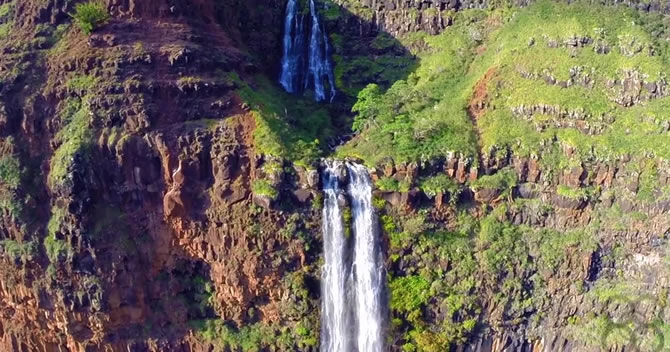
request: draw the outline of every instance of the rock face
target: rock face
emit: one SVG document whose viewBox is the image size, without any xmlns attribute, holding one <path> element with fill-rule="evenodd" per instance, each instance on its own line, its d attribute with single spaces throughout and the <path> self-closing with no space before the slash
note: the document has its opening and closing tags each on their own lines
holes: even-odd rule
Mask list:
<svg viewBox="0 0 670 352">
<path fill-rule="evenodd" d="M 6 38 L 0 37 L 0 326 L 0 351 L 197 351 L 261 349 L 284 351 L 318 351 L 321 199 L 319 170 L 262 155 L 255 140 L 257 119 L 240 92 L 245 87 L 255 88 L 254 76 L 276 77 L 285 0 L 216 1 L 204 0 L 107 0 L 111 21 L 88 37 L 69 23 L 75 0 L 16 0 L 11 3 L 12 29 Z M 428 162 L 378 165 L 372 179 L 389 178 L 410 186 L 408 190 L 375 192 L 376 204 L 399 219 L 415 219 L 399 234 L 460 227 L 454 204 L 470 210 L 475 219 L 488 207 L 497 207 L 507 223 L 560 231 L 587 227 L 595 217 L 605 213 L 609 225 L 597 231 L 599 246 L 583 248 L 569 241 L 559 243 L 565 260 L 545 271 L 511 268 L 527 277 L 526 287 L 544 280 L 546 293 L 535 308 L 518 311 L 525 300 L 501 303 L 497 283 L 506 279 L 476 274 L 477 287 L 467 294 L 477 301 L 476 325 L 455 348 L 470 351 L 559 351 L 586 348 L 568 334 L 570 317 L 591 312 L 625 315 L 626 309 L 597 301 L 583 292 L 602 278 L 624 273 L 644 284 L 641 289 L 662 294 L 669 282 L 658 253 L 670 230 L 670 202 L 663 192 L 670 184 L 669 166 L 660 161 L 623 160 L 574 166 L 560 171 L 543 169 L 540 155 L 527 158 L 491 150 L 476 161 L 456 155 Z M 434 0 L 423 1 L 361 0 L 368 16 L 358 19 L 358 27 L 344 20 L 328 20 L 329 25 L 368 38 L 380 31 L 395 35 L 416 31 L 438 33 L 451 23 L 451 11 L 487 6 L 484 1 Z M 609 86 L 615 103 L 634 105 L 666 95 L 666 81 L 645 82 L 630 71 Z M 418 243 L 387 263 L 391 276 L 418 275 L 412 253 L 428 259 L 444 250 Z M 467 184 L 505 169 L 514 171 L 518 182 L 509 189 L 485 188 L 472 191 Z M 417 186 L 424 177 L 440 175 L 454 181 L 459 190 L 443 190 L 430 197 Z M 436 331 L 450 314 L 436 297 L 422 314 Z M 526 116 L 541 111 L 579 120 L 578 111 L 554 111 L 548 106 L 520 106 L 517 113 Z M 448 274 L 458 263 L 444 255 L 434 265 Z M 399 235 L 385 222 L 385 245 L 392 248 Z M 654 1 L 626 4 L 648 10 L 668 10 Z M 659 187 L 648 187 L 646 166 L 653 166 Z M 637 254 L 624 260 L 612 259 L 622 246 Z M 645 317 L 668 313 L 658 304 L 644 312 Z M 579 71 L 574 76 L 575 84 L 588 84 Z M 398 337 L 392 351 L 399 351 L 405 341 Z M 348 180 L 345 167 L 339 176 L 343 184 Z M 348 207 L 346 196 L 340 197 L 341 207 Z M 440 288 L 440 279 L 428 287 Z"/>
</svg>

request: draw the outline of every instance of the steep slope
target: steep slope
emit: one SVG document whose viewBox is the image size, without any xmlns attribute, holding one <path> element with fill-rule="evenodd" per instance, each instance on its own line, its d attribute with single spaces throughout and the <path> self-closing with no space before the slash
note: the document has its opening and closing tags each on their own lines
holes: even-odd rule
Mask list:
<svg viewBox="0 0 670 352">
<path fill-rule="evenodd" d="M 335 155 L 365 160 L 377 185 L 373 198 L 383 226 L 392 324 L 387 332 L 391 351 L 444 351 L 450 348 L 481 351 L 614 349 L 651 348 L 668 331 L 666 238 L 670 230 L 667 94 L 664 72 L 668 71 L 666 19 L 659 14 L 643 14 L 623 7 L 539 2 L 523 9 L 507 3 L 456 1 L 391 1 L 325 0 L 316 2 L 333 50 L 337 94 L 333 104 L 315 104 L 307 91 L 304 97 L 284 93 L 277 82 L 285 0 L 114 0 L 103 4 L 112 18 L 88 37 L 71 20 L 78 0 L 0 0 L 0 349 L 10 351 L 318 351 L 322 253 L 319 157 Z M 626 3 L 642 10 L 665 10 L 658 2 Z M 351 212 L 344 203 L 343 218 L 350 228 Z"/>
<path fill-rule="evenodd" d="M 361 91 L 354 107 L 356 137 L 338 150 L 338 156 L 360 158 L 377 171 L 378 200 L 389 239 L 391 304 L 396 325 L 392 334 L 396 345 L 411 351 L 441 351 L 456 342 L 476 341 L 472 349 L 566 350 L 592 348 L 653 348 L 663 343 L 669 317 L 665 304 L 667 268 L 666 238 L 669 232 L 668 163 L 669 124 L 665 76 L 668 69 L 666 17 L 625 9 L 578 3 L 569 5 L 542 1 L 520 10 L 466 11 L 455 14 L 453 25 L 437 36 L 422 36 L 414 43 L 420 64 L 407 79 L 396 82 L 386 91 L 372 84 Z"/>
</svg>

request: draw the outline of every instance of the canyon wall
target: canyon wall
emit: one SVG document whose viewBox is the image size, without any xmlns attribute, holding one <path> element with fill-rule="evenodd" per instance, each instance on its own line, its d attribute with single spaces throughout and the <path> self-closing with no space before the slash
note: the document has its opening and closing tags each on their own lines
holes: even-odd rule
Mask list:
<svg viewBox="0 0 670 352">
<path fill-rule="evenodd" d="M 194 351 L 231 350 L 318 351 L 321 248 L 321 203 L 319 165 L 294 162 L 262 153 L 257 143 L 259 120 L 256 105 L 271 104 L 263 99 L 253 101 L 240 92 L 258 91 L 277 76 L 285 0 L 175 1 L 106 0 L 112 19 L 88 37 L 69 22 L 76 1 L 0 0 L 0 5 L 12 4 L 10 15 L 0 21 L 13 25 L 5 37 L 0 37 L 0 170 L 1 181 L 0 348 L 5 351 Z M 654 160 L 617 160 L 608 164 L 577 165 L 559 173 L 543 167 L 537 160 L 492 150 L 477 162 L 455 155 L 431 162 L 399 164 L 389 161 L 373 168 L 373 179 L 391 178 L 408 185 L 408 190 L 376 191 L 388 255 L 387 267 L 391 277 L 405 277 L 429 266 L 442 270 L 446 286 L 473 279 L 459 313 L 451 312 L 442 287 L 415 322 L 431 327 L 453 322 L 455 338 L 445 343 L 467 351 L 537 350 L 558 351 L 586 348 L 572 336 L 567 322 L 571 316 L 593 313 L 628 314 L 626 305 L 605 303 L 585 292 L 599 280 L 622 276 L 636 282 L 640 291 L 662 293 L 669 285 L 662 244 L 670 229 L 670 201 L 645 188 L 645 167 L 653 169 L 662 189 L 670 184 L 667 163 Z M 474 219 L 484 218 L 483 209 L 498 209 L 497 218 L 515 225 L 562 232 L 589 227 L 597 218 L 601 226 L 588 233 L 598 239 L 597 245 L 583 247 L 573 244 L 556 245 L 561 257 L 545 267 L 538 248 L 516 248 L 518 261 L 493 276 L 484 271 L 457 272 L 457 259 L 431 256 L 441 250 L 415 237 L 393 245 L 394 233 L 412 233 L 406 220 L 422 216 L 420 228 L 458 231 L 458 207 L 466 208 Z M 344 63 L 354 55 L 412 57 L 396 41 L 391 48 L 374 48 L 370 43 L 380 35 L 396 36 L 420 30 L 434 35 L 451 24 L 453 11 L 487 5 L 477 1 L 363 1 L 339 1 L 339 16 L 325 18 L 329 32 L 344 36 L 334 54 Z M 348 89 L 331 109 L 345 115 L 360 84 L 353 69 L 338 76 Z M 417 188 L 420 177 L 444 175 L 455 181 L 455 188 L 430 194 Z M 514 173 L 514 185 L 471 187 L 465 183 L 504 171 Z M 394 351 L 401 351 L 407 326 L 389 327 Z M 661 303 L 654 303 L 639 314 L 642 321 L 668 313 Z M 560 193 L 560 185 L 598 189 L 598 196 Z M 476 261 L 489 248 L 482 244 L 464 259 Z M 616 256 L 621 246 L 637 254 L 624 260 Z M 519 286 L 505 287 L 505 298 L 498 295 L 507 280 Z M 653 1 L 639 7 L 665 9 Z M 391 83 L 399 76 L 376 77 Z M 409 61 L 398 64 L 403 70 L 412 65 Z M 472 319 L 478 328 L 462 325 Z"/>
</svg>

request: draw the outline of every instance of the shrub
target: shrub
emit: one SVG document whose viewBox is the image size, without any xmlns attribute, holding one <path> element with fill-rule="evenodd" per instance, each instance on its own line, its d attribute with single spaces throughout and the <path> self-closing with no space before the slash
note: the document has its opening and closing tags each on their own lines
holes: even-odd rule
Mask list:
<svg viewBox="0 0 670 352">
<path fill-rule="evenodd" d="M 254 181 L 252 185 L 252 192 L 258 195 L 267 196 L 273 199 L 276 199 L 278 195 L 278 191 L 266 180 L 259 179 Z"/>
<path fill-rule="evenodd" d="M 0 245 L 7 256 L 13 259 L 21 259 L 24 263 L 29 260 L 33 258 L 37 252 L 37 248 L 36 243 L 32 241 L 21 243 L 14 240 L 8 239 L 0 241 Z"/>
<path fill-rule="evenodd" d="M 586 201 L 591 197 L 594 192 L 592 187 L 582 188 L 578 187 L 574 188 L 564 185 L 559 185 L 557 189 L 557 194 L 566 198 L 571 199 Z"/>
<path fill-rule="evenodd" d="M 470 183 L 471 187 L 475 190 L 484 188 L 487 189 L 497 189 L 502 191 L 506 191 L 516 186 L 518 181 L 517 176 L 515 170 L 510 168 L 500 170 L 492 175 L 485 175 Z"/>
<path fill-rule="evenodd" d="M 393 178 L 389 177 L 381 177 L 376 183 L 377 187 L 382 191 L 401 192 L 408 192 L 410 188 L 410 184 L 405 181 L 399 181 Z"/>
<path fill-rule="evenodd" d="M 430 283 L 424 278 L 420 276 L 410 276 L 406 277 L 401 277 L 394 279 L 388 284 L 391 292 L 391 299 L 390 306 L 393 310 L 417 317 L 420 317 L 420 310 L 427 302 L 429 296 Z"/>
<path fill-rule="evenodd" d="M 95 30 L 108 21 L 109 15 L 106 7 L 103 3 L 95 1 L 89 1 L 89 2 L 77 4 L 75 8 L 75 14 L 72 16 L 77 24 L 86 35 L 90 35 Z"/>
<path fill-rule="evenodd" d="M 9 189 L 13 190 L 17 189 L 21 182 L 22 172 L 18 159 L 12 156 L 0 158 L 0 183 L 6 185 Z"/>
<path fill-rule="evenodd" d="M 421 189 L 427 196 L 431 197 L 435 197 L 438 193 L 442 193 L 449 192 L 453 196 L 457 196 L 460 192 L 460 186 L 451 178 L 446 175 L 442 174 L 435 176 L 431 177 L 421 180 L 419 185 Z"/>
</svg>

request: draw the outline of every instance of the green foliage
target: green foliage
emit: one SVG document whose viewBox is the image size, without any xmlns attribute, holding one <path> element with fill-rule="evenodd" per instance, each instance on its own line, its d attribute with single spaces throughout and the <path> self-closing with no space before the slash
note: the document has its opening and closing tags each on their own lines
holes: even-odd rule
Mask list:
<svg viewBox="0 0 670 352">
<path fill-rule="evenodd" d="M 514 169 L 510 168 L 506 168 L 500 170 L 494 174 L 490 175 L 485 175 L 480 177 L 476 180 L 471 182 L 470 185 L 474 190 L 483 189 L 495 189 L 508 192 L 517 185 L 517 175 Z"/>
<path fill-rule="evenodd" d="M 90 1 L 83 3 L 78 3 L 75 7 L 75 13 L 71 15 L 73 17 L 74 21 L 84 33 L 84 34 L 89 35 L 95 30 L 106 23 L 109 19 L 110 16 L 104 3 L 96 1 Z"/>
<path fill-rule="evenodd" d="M 490 42 L 496 44 L 474 62 L 471 68 L 481 78 L 490 67 L 496 67 L 496 78 L 489 83 L 489 96 L 495 97 L 490 103 L 492 108 L 478 120 L 484 150 L 494 146 L 509 148 L 518 155 L 545 154 L 552 144 L 574 148 L 575 154 L 556 153 L 549 163 L 551 168 L 562 169 L 582 160 L 595 160 L 610 161 L 622 155 L 642 155 L 647 152 L 667 158 L 670 142 L 667 135 L 662 133 L 657 124 L 667 119 L 663 112 L 670 99 L 662 98 L 631 107 L 622 107 L 611 98 L 620 93 L 606 87 L 606 81 L 622 77 L 624 71 L 636 70 L 646 76 L 645 81 L 655 81 L 668 70 L 668 43 L 658 38 L 658 31 L 667 31 L 658 17 L 619 7 L 608 7 L 578 2 L 570 4 L 541 1 L 516 15 L 512 20 L 489 38 Z M 553 115 L 535 114 L 529 117 L 516 116 L 512 111 L 515 107 L 539 105 L 558 106 L 567 111 L 584 111 L 583 124 L 604 127 L 595 133 L 586 133 L 576 128 L 574 124 L 561 124 L 561 119 Z M 547 73 L 559 80 L 568 80 L 575 68 L 580 68 L 594 82 L 592 89 L 576 83 L 566 88 L 545 83 L 542 77 Z M 595 43 L 572 49 L 562 43 L 575 36 L 589 36 Z M 646 49 L 633 55 L 624 54 L 633 38 L 635 43 L 641 44 Z M 595 49 L 598 45 L 605 45 L 611 48 L 607 54 L 598 54 Z M 522 77 L 521 71 L 537 75 L 537 79 Z M 613 124 L 602 119 L 605 113 L 612 118 Z M 560 44 L 554 48 L 549 47 L 551 42 Z M 527 45 L 530 38 L 536 42 L 532 45 Z M 641 116 L 654 116 L 648 120 Z"/>
<path fill-rule="evenodd" d="M 597 242 L 593 235 L 583 230 L 574 230 L 563 233 L 550 229 L 540 229 L 538 230 L 529 230 L 527 234 L 528 242 L 532 252 L 536 252 L 534 256 L 539 267 L 546 270 L 554 271 L 565 258 L 570 255 L 572 250 L 578 250 L 580 254 L 587 255 L 597 249 Z"/>
<path fill-rule="evenodd" d="M 453 199 L 458 197 L 462 190 L 460 186 L 456 181 L 444 174 L 440 174 L 440 175 L 428 177 L 420 180 L 419 185 L 420 189 L 427 195 L 430 197 L 435 197 L 439 193 L 449 193 Z"/>
<path fill-rule="evenodd" d="M 480 221 L 480 230 L 478 236 L 478 245 L 481 249 L 480 254 L 484 268 L 488 272 L 503 276 L 515 270 L 516 266 L 526 265 L 528 261 L 528 253 L 521 240 L 523 235 L 518 228 L 507 223 L 501 221 L 490 215 Z"/>
<path fill-rule="evenodd" d="M 70 244 L 64 240 L 57 238 L 57 235 L 61 229 L 65 220 L 66 214 L 65 210 L 59 207 L 55 206 L 52 209 L 52 213 L 47 226 L 47 235 L 44 240 L 44 244 L 50 263 L 55 264 L 60 262 L 61 256 L 70 256 L 72 251 Z"/>
<path fill-rule="evenodd" d="M 566 198 L 578 200 L 583 200 L 585 201 L 592 197 L 595 189 L 587 187 L 581 188 L 583 187 L 574 188 L 564 185 L 559 185 L 557 188 L 557 194 Z"/>
<path fill-rule="evenodd" d="M 333 134 L 328 110 L 324 106 L 311 101 L 308 97 L 302 98 L 287 93 L 278 88 L 263 76 L 256 76 L 253 88 L 234 74 L 230 74 L 228 78 L 232 80 L 239 88 L 237 92 L 250 107 L 255 118 L 256 126 L 254 133 L 255 150 L 262 154 L 275 156 L 294 161 L 299 165 L 310 166 L 322 153 L 320 141 L 326 140 Z"/>
<path fill-rule="evenodd" d="M 467 68 L 473 57 L 475 45 L 468 33 L 469 29 L 466 25 L 461 26 L 457 24 L 449 28 L 444 35 L 427 38 L 429 49 L 420 53 L 421 63 L 416 71 L 403 80 L 397 81 L 383 94 L 378 86 L 371 85 L 361 91 L 354 110 L 356 114 L 354 128 L 361 131 L 360 135 L 338 150 L 339 155 L 359 157 L 372 165 L 386 158 L 391 158 L 397 162 L 432 159 L 447 156 L 451 151 L 474 157 L 476 153 L 476 140 L 473 127 L 464 109 L 467 104 L 467 97 L 462 91 Z"/>
<path fill-rule="evenodd" d="M 5 255 L 15 260 L 18 259 L 24 263 L 30 261 L 36 256 L 37 252 L 37 245 L 34 241 L 24 242 L 18 242 L 14 240 L 6 239 L 0 241 L 0 247 L 2 248 Z"/>
<path fill-rule="evenodd" d="M 378 210 L 382 210 L 385 208 L 386 204 L 386 200 L 383 198 L 379 196 L 374 196 L 372 200 L 373 207 Z"/>
<path fill-rule="evenodd" d="M 389 177 L 382 177 L 376 181 L 376 187 L 383 191 L 398 192 L 408 192 L 410 188 L 409 182 L 403 181 L 399 181 L 393 178 Z"/>
<path fill-rule="evenodd" d="M 580 1 L 571 3 L 540 1 L 526 8 L 511 11 L 504 6 L 495 11 L 460 11 L 455 15 L 454 24 L 438 36 L 418 36 L 420 64 L 416 71 L 384 92 L 377 86 L 371 86 L 361 91 L 355 110 L 354 129 L 360 131 L 360 135 L 338 150 L 339 155 L 360 157 L 370 165 L 388 157 L 400 162 L 441 158 L 453 151 L 475 159 L 478 134 L 481 150 L 512 151 L 516 156 L 538 157 L 543 167 L 553 170 L 565 169 L 581 162 L 603 161 L 610 162 L 625 155 L 642 157 L 648 154 L 670 160 L 670 137 L 661 126 L 669 120 L 666 112 L 670 106 L 670 97 L 661 97 L 622 107 L 614 98 L 622 94 L 619 87 L 608 87 L 608 82 L 621 79 L 629 72 L 638 72 L 643 82 L 655 82 L 670 73 L 670 46 L 663 38 L 669 32 L 662 16 L 643 13 L 622 7 L 609 7 Z M 467 113 L 471 98 L 486 96 L 486 107 L 471 121 Z M 521 107 L 530 112 L 531 107 L 553 107 L 563 115 L 552 112 L 520 113 Z M 584 37 L 590 38 L 590 44 L 573 46 L 566 43 Z M 568 86 L 546 83 L 549 76 L 558 81 L 572 81 Z M 598 52 L 601 47 L 610 48 L 607 53 Z M 569 147 L 574 153 L 564 153 Z"/>
<path fill-rule="evenodd" d="M 48 177 L 48 183 L 51 189 L 64 185 L 71 170 L 75 156 L 79 155 L 85 164 L 90 160 L 90 151 L 93 141 L 93 130 L 90 124 L 91 114 L 88 104 L 88 96 L 82 100 L 77 98 L 69 98 L 62 104 L 64 105 L 61 109 L 61 118 L 65 126 L 58 134 L 56 139 L 63 143 L 56 150 L 51 160 L 50 171 Z M 83 81 L 78 81 L 75 86 L 79 85 Z M 89 80 L 85 79 L 84 82 Z"/>
<path fill-rule="evenodd" d="M 266 180 L 262 179 L 258 179 L 253 181 L 252 186 L 252 192 L 255 194 L 269 197 L 276 200 L 279 194 L 273 185 Z"/>
<path fill-rule="evenodd" d="M 4 21 L 7 18 L 11 16 L 14 5 L 14 1 L 10 1 L 0 5 L 0 21 Z"/>
<path fill-rule="evenodd" d="M 312 208 L 315 209 L 319 210 L 323 209 L 324 205 L 324 198 L 323 193 L 319 192 L 317 192 L 311 201 Z"/>
<path fill-rule="evenodd" d="M 420 276 L 410 276 L 406 277 L 401 277 L 394 279 L 389 282 L 389 287 L 391 294 L 390 308 L 401 313 L 405 313 L 413 317 L 419 318 L 421 314 L 420 308 L 426 304 L 429 297 L 430 297 L 429 293 L 430 283 L 424 278 Z"/>
<path fill-rule="evenodd" d="M 17 157 L 13 155 L 3 156 L 5 157 L 0 158 L 0 183 L 12 191 L 17 189 L 21 183 L 23 171 Z"/>
<path fill-rule="evenodd" d="M 66 82 L 66 87 L 70 90 L 80 93 L 85 92 L 89 90 L 97 83 L 97 79 L 91 75 L 83 75 L 81 76 L 76 76 Z"/>
<path fill-rule="evenodd" d="M 69 245 L 66 241 L 58 239 L 53 235 L 50 234 L 45 238 L 44 243 L 47 255 L 49 259 L 50 263 L 55 264 L 60 262 L 60 258 L 64 255 L 68 255 L 71 249 Z"/>
<path fill-rule="evenodd" d="M 649 203 L 655 201 L 657 194 L 660 190 L 658 169 L 655 160 L 651 159 L 647 159 L 642 166 L 639 178 L 639 188 L 637 194 L 637 199 L 641 201 Z"/>
<path fill-rule="evenodd" d="M 357 96 L 358 100 L 352 107 L 352 112 L 356 113 L 352 127 L 353 131 L 362 131 L 372 126 L 375 122 L 375 118 L 379 113 L 379 108 L 381 104 L 382 94 L 380 87 L 376 84 L 370 84 L 360 91 Z"/>
</svg>

